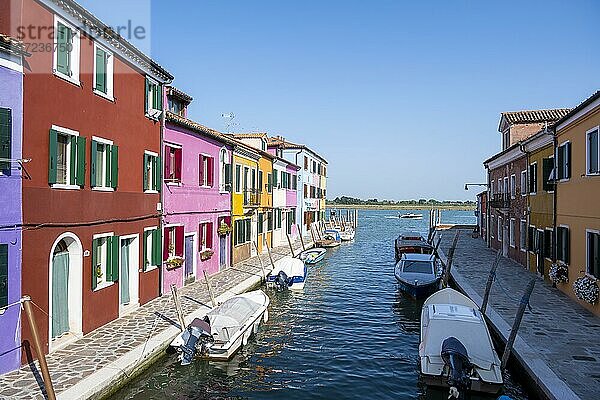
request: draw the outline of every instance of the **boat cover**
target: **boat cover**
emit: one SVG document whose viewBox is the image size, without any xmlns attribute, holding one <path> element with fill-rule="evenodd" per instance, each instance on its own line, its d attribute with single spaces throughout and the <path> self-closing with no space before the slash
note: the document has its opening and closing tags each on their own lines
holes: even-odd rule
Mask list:
<svg viewBox="0 0 600 400">
<path fill-rule="evenodd" d="M 304 263 L 300 260 L 298 258 L 294 258 L 290 256 L 288 256 L 276 261 L 274 264 L 274 268 L 270 275 L 275 276 L 282 270 L 288 277 L 304 277 L 305 273 Z"/>
<path fill-rule="evenodd" d="M 207 315 L 210 321 L 211 331 L 215 341 L 227 342 L 246 322 L 246 321 L 264 305 L 256 302 L 246 297 L 237 296 L 228 300 L 208 313 Z"/>
</svg>

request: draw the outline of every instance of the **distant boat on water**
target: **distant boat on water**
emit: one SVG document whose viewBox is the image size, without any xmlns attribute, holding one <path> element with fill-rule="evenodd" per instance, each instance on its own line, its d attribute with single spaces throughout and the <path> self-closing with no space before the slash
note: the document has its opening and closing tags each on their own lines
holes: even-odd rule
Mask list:
<svg viewBox="0 0 600 400">
<path fill-rule="evenodd" d="M 405 214 L 399 214 L 399 218 L 408 219 L 422 219 L 423 215 L 421 214 L 412 213 L 409 213 Z"/>
</svg>

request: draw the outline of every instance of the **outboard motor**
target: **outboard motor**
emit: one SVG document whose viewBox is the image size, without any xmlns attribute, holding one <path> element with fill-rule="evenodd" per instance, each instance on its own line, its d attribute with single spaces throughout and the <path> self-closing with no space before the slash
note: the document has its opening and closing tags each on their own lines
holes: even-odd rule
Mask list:
<svg viewBox="0 0 600 400">
<path fill-rule="evenodd" d="M 467 351 L 463 344 L 456 337 L 447 337 L 442 344 L 441 356 L 445 364 L 449 369 L 448 381 L 447 382 L 450 387 L 450 397 L 459 398 L 464 398 L 464 394 L 470 387 L 470 380 L 469 373 L 472 368 Z"/>
<path fill-rule="evenodd" d="M 275 278 L 275 284 L 278 290 L 284 290 L 291 286 L 292 282 L 291 283 L 292 279 L 291 277 L 290 279 L 284 271 L 279 271 L 279 272 Z"/>
<path fill-rule="evenodd" d="M 210 346 L 215 341 L 211 334 L 211 329 L 208 322 L 197 318 L 195 318 L 182 334 L 183 343 L 180 347 L 181 353 L 180 357 L 182 366 L 189 365 L 192 361 L 199 347 L 201 354 L 205 354 Z"/>
</svg>

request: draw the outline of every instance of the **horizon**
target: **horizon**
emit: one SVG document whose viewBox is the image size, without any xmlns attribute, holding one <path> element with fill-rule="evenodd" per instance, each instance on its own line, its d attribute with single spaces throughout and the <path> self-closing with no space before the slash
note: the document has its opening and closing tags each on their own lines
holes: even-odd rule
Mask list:
<svg viewBox="0 0 600 400">
<path fill-rule="evenodd" d="M 328 197 L 347 195 L 364 198 L 438 198 L 475 199 L 477 190 L 464 191 L 464 184 L 486 182 L 483 160 L 500 151 L 500 135 L 497 130 L 501 112 L 532 109 L 574 107 L 598 89 L 596 71 L 600 56 L 593 48 L 595 17 L 600 14 L 600 4 L 592 1 L 528 3 L 511 2 L 500 5 L 459 2 L 403 3 L 388 1 L 366 3 L 357 1 L 303 2 L 302 6 L 272 1 L 252 2 L 179 2 L 177 8 L 164 1 L 139 0 L 132 3 L 148 5 L 140 12 L 143 22 L 151 14 L 150 56 L 176 76 L 173 85 L 194 97 L 188 117 L 219 131 L 249 132 L 264 131 L 272 136 L 281 135 L 290 141 L 303 143 L 328 160 Z M 138 11 L 129 2 L 125 16 L 118 2 L 79 1 L 108 24 L 122 25 Z M 233 121 L 223 118 L 221 114 L 235 113 Z"/>
</svg>

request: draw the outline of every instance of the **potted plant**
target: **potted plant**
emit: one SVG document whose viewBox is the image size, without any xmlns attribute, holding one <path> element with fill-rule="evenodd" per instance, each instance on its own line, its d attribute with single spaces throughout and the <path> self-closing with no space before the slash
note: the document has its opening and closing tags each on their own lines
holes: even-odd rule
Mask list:
<svg viewBox="0 0 600 400">
<path fill-rule="evenodd" d="M 200 259 L 201 261 L 205 261 L 211 258 L 214 253 L 214 251 L 210 249 L 205 249 L 200 252 Z"/>
<path fill-rule="evenodd" d="M 169 256 L 169 257 L 165 262 L 167 271 L 168 270 L 172 270 L 178 268 L 182 266 L 184 262 L 184 258 L 183 257 L 175 256 Z"/>
<path fill-rule="evenodd" d="M 576 280 L 573 284 L 573 288 L 574 292 L 578 299 L 585 301 L 590 304 L 594 304 L 598 302 L 600 295 L 600 289 L 598 286 L 597 279 L 588 275 L 584 275 Z"/>
<path fill-rule="evenodd" d="M 223 221 L 222 220 L 217 230 L 218 235 L 221 236 L 225 236 L 231 233 L 232 229 L 228 224 Z"/>
<path fill-rule="evenodd" d="M 566 283 L 569 281 L 568 274 L 568 269 L 566 265 L 560 264 L 553 264 L 550 269 L 549 274 L 550 280 L 556 284 L 559 283 Z"/>
</svg>

